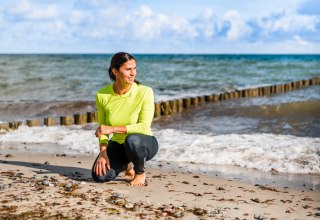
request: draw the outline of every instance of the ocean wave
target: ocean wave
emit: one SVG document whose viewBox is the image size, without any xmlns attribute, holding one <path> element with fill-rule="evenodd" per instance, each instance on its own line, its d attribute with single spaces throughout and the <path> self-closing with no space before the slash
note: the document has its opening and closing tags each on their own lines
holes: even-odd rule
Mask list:
<svg viewBox="0 0 320 220">
<path fill-rule="evenodd" d="M 160 149 L 154 160 L 158 161 L 162 161 L 198 164 L 205 165 L 230 165 L 265 171 L 275 170 L 282 173 L 305 174 L 320 174 L 320 138 L 300 137 L 289 135 L 281 135 L 261 133 L 249 134 L 227 134 L 223 135 L 205 134 L 198 134 L 172 129 L 155 129 L 154 133 L 158 140 L 160 145 Z M 98 142 L 94 135 L 95 124 L 85 126 L 55 127 L 30 127 L 23 126 L 12 132 L 3 132 L 0 136 L 0 146 L 5 147 L 15 145 L 22 148 L 29 145 L 36 144 L 40 148 L 45 148 L 48 144 L 60 146 L 59 149 L 64 149 L 62 153 L 72 150 L 80 154 L 98 154 Z"/>
<path fill-rule="evenodd" d="M 213 165 L 231 165 L 260 170 L 261 171 L 267 171 L 276 170 L 283 173 L 316 174 L 320 174 L 320 138 L 316 138 L 298 137 L 290 135 L 282 135 L 258 133 L 254 134 L 236 134 L 216 135 L 194 134 L 171 129 L 164 129 L 156 132 L 161 146 L 156 160 L 165 161 L 184 162 Z"/>
</svg>

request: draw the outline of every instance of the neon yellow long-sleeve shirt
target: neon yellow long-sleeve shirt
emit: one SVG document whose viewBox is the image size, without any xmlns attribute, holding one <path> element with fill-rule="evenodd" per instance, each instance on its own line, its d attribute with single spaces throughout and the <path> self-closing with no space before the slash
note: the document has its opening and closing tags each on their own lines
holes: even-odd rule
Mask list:
<svg viewBox="0 0 320 220">
<path fill-rule="evenodd" d="M 154 114 L 154 96 L 153 92 L 151 88 L 140 84 L 134 83 L 131 88 L 126 94 L 122 95 L 117 95 L 113 90 L 113 83 L 99 90 L 96 94 L 96 105 L 98 112 L 98 122 L 100 125 L 117 126 L 126 126 L 127 130 L 127 134 L 113 134 L 112 140 L 117 142 L 123 144 L 127 135 L 133 133 L 137 133 L 149 135 L 152 135 L 151 126 L 152 121 Z M 99 143 L 108 143 L 109 135 L 101 135 L 99 139 Z"/>
</svg>

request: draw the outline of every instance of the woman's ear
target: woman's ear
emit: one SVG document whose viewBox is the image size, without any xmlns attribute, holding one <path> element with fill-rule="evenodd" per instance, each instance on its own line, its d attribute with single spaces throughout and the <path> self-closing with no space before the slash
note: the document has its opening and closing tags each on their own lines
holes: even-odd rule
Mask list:
<svg viewBox="0 0 320 220">
<path fill-rule="evenodd" d="M 117 77 L 117 75 L 118 71 L 114 68 L 111 69 L 113 70 L 111 70 L 115 77 Z"/>
</svg>

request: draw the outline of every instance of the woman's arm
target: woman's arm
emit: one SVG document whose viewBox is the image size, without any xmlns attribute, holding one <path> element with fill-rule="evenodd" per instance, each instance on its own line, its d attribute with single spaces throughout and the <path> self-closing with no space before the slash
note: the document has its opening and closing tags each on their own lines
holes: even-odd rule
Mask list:
<svg viewBox="0 0 320 220">
<path fill-rule="evenodd" d="M 101 135 L 108 135 L 114 133 L 122 134 L 126 134 L 127 133 L 127 129 L 126 126 L 114 126 L 100 125 L 96 130 L 95 136 L 100 138 Z"/>
<path fill-rule="evenodd" d="M 100 99 L 98 92 L 96 95 L 96 105 L 98 113 L 98 124 L 101 125 L 105 125 L 106 123 L 106 114 L 104 109 L 101 103 L 103 101 L 101 100 Z M 98 136 L 96 131 L 96 137 L 99 137 L 99 144 L 101 144 L 103 143 L 107 145 L 109 140 L 109 134 L 102 134 L 102 133 Z"/>
<path fill-rule="evenodd" d="M 146 91 L 143 101 L 143 102 L 139 116 L 138 123 L 136 124 L 127 125 L 126 127 L 127 131 L 128 134 L 133 133 L 145 133 L 150 130 L 151 125 L 154 115 L 154 96 L 153 92 L 151 88 L 148 88 Z"/>
</svg>

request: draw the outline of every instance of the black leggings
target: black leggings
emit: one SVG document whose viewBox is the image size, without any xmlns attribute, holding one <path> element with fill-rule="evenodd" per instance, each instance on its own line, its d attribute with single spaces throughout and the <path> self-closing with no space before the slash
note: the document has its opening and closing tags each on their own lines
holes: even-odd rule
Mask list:
<svg viewBox="0 0 320 220">
<path fill-rule="evenodd" d="M 95 172 L 94 168 L 99 155 L 98 156 L 95 161 L 92 168 L 92 177 L 94 181 L 99 182 L 106 182 L 111 180 L 115 178 L 121 172 L 125 171 L 127 168 L 129 163 L 132 162 L 134 166 L 134 170 L 136 174 L 140 174 L 144 173 L 145 166 L 145 162 L 151 159 L 155 156 L 158 151 L 158 143 L 155 137 L 153 136 L 141 134 L 129 134 L 126 138 L 124 143 L 120 144 L 116 142 L 111 140 L 108 142 L 107 153 L 110 163 L 110 170 L 106 169 L 107 173 L 106 175 L 98 176 Z"/>
</svg>

